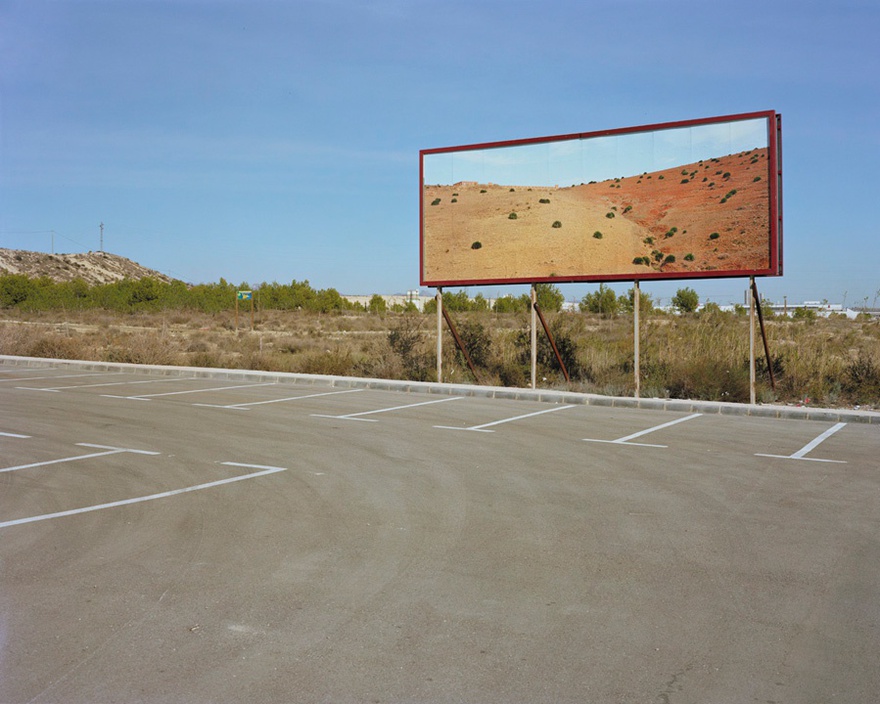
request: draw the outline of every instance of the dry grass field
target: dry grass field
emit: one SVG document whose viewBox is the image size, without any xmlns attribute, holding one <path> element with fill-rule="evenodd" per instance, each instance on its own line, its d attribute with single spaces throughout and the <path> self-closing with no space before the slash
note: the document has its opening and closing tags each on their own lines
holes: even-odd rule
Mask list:
<svg viewBox="0 0 880 704">
<path fill-rule="evenodd" d="M 242 316 L 236 331 L 233 311 L 211 314 L 170 311 L 165 313 L 115 314 L 102 311 L 34 312 L 0 311 L 0 350 L 1 354 L 155 364 L 234 368 L 424 380 L 435 379 L 436 320 L 433 315 L 348 313 L 324 314 L 301 311 L 260 311 L 251 332 L 249 317 Z M 766 402 L 803 403 L 820 406 L 856 406 L 880 408 L 880 323 L 875 320 L 850 321 L 843 318 L 796 320 L 778 318 L 766 322 L 778 388 L 771 391 L 763 358 L 759 357 L 759 401 Z M 680 316 L 653 314 L 643 321 L 641 340 L 642 396 L 748 401 L 748 322 L 745 317 L 716 311 Z M 615 395 L 633 394 L 632 317 L 607 318 L 579 313 L 555 313 L 548 318 L 573 379 L 566 385 L 545 340 L 539 346 L 539 386 Z M 452 314 L 477 366 L 479 379 L 475 381 L 455 350 L 451 337 L 445 332 L 444 381 L 516 386 L 528 386 L 528 317 L 523 313 L 470 312 Z"/>
</svg>

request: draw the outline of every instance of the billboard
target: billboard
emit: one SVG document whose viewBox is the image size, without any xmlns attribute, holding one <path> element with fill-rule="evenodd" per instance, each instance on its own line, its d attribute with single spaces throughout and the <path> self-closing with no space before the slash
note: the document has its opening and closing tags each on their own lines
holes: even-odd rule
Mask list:
<svg viewBox="0 0 880 704">
<path fill-rule="evenodd" d="M 588 133 L 420 150 L 420 281 L 423 286 L 668 279 L 782 275 L 781 196 L 781 116 L 767 111 Z"/>
</svg>

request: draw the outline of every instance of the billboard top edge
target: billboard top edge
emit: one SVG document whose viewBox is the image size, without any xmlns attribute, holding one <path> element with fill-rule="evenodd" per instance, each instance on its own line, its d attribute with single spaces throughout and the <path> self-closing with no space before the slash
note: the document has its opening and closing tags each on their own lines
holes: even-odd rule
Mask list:
<svg viewBox="0 0 880 704">
<path fill-rule="evenodd" d="M 733 122 L 754 119 L 778 119 L 781 115 L 773 110 L 765 110 L 756 112 L 744 113 L 702 118 L 608 129 L 579 133 L 499 141 L 424 149 L 419 150 L 420 156 L 458 151 L 464 151 L 563 141 L 650 131 L 681 128 L 718 123 Z"/>
</svg>

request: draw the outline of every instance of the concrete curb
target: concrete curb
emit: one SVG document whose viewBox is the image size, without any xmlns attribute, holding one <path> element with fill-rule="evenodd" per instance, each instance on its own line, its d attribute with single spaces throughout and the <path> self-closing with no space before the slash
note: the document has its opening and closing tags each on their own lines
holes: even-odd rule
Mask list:
<svg viewBox="0 0 880 704">
<path fill-rule="evenodd" d="M 40 358 L 0 355 L 0 362 L 27 368 L 73 368 L 89 371 L 123 371 L 131 373 L 158 374 L 173 377 L 187 376 L 231 380 L 258 380 L 263 382 L 294 383 L 337 388 L 359 388 L 442 395 L 464 396 L 599 406 L 618 408 L 632 408 L 678 412 L 760 417 L 767 418 L 874 424 L 880 425 L 880 412 L 859 410 L 760 405 L 675 399 L 617 397 L 558 390 L 484 386 L 427 382 L 421 382 L 293 373 L 102 362 Z"/>
</svg>

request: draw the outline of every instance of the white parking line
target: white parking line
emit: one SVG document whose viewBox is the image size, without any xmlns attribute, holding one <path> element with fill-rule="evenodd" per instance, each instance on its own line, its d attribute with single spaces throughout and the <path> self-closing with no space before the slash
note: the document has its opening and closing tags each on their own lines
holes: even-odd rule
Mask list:
<svg viewBox="0 0 880 704">
<path fill-rule="evenodd" d="M 277 382 L 264 382 L 266 383 L 251 384 L 201 389 L 191 389 L 182 391 L 155 393 L 157 394 L 140 394 L 132 396 L 108 395 L 102 395 L 103 397 L 114 398 L 119 398 L 131 400 L 148 400 L 152 398 L 176 395 L 219 391 L 275 385 Z"/>
<path fill-rule="evenodd" d="M 58 387 L 16 387 L 17 389 L 24 390 L 46 391 L 59 392 L 64 390 L 112 386 L 147 384 L 189 380 L 184 378 L 165 378 L 161 379 L 156 379 L 132 381 L 105 382 L 93 384 L 86 384 L 70 385 Z"/>
<path fill-rule="evenodd" d="M 31 436 L 27 435 L 5 432 L 0 432 L 0 436 L 5 437 L 24 439 L 30 438 Z"/>
<path fill-rule="evenodd" d="M 326 418 L 352 420 L 358 420 L 368 422 L 378 422 L 372 419 L 361 418 L 361 416 L 371 415 L 410 408 L 458 400 L 464 397 L 447 397 L 447 398 L 387 408 L 342 415 L 314 414 L 309 414 L 312 416 Z"/>
<path fill-rule="evenodd" d="M 326 392 L 276 399 L 236 404 L 226 405 L 197 403 L 191 405 L 195 406 L 227 409 L 240 410 L 248 410 L 248 407 L 262 405 L 320 397 L 325 396 L 349 393 L 364 391 L 365 389 L 357 388 L 359 389 L 349 389 L 338 391 Z"/>
<path fill-rule="evenodd" d="M 119 448 L 108 446 L 85 443 L 77 443 L 78 446 L 88 447 L 105 450 L 102 452 L 92 453 L 84 455 L 80 455 L 34 463 L 3 468 L 0 468 L 0 473 L 3 473 L 44 466 L 116 454 L 125 453 L 129 453 L 151 455 L 157 455 L 161 453 L 125 448 Z"/>
<path fill-rule="evenodd" d="M 845 427 L 846 423 L 841 422 L 836 424 L 821 434 L 792 455 L 786 456 L 771 454 L 759 453 L 755 453 L 756 456 L 810 461 L 832 463 L 847 463 L 847 461 L 806 457 L 806 455 L 827 439 L 840 430 Z"/>
<path fill-rule="evenodd" d="M 434 426 L 435 428 L 444 429 L 483 432 L 495 432 L 491 430 L 486 430 L 486 428 L 544 414 L 563 410 L 574 407 L 574 405 L 565 405 L 513 417 L 491 422 L 475 426 L 468 427 L 454 426 Z"/>
<path fill-rule="evenodd" d="M 165 492 L 107 503 L 63 511 L 7 521 L 0 523 L 1 528 L 73 515 L 159 499 L 227 484 L 285 471 L 287 468 L 271 467 L 261 471 Z M 249 467 L 255 467 L 258 465 L 247 465 L 231 463 L 222 463 L 236 466 Z"/>
<path fill-rule="evenodd" d="M 587 438 L 582 439 L 587 442 L 596 442 L 600 443 L 630 445 L 646 447 L 665 448 L 669 446 L 663 445 L 629 442 L 634 439 L 683 422 L 699 417 L 703 414 L 697 413 L 688 416 L 664 423 L 614 440 L 607 440 Z"/>
<path fill-rule="evenodd" d="M 233 462 L 226 461 L 228 462 L 221 462 L 220 464 L 228 466 L 257 469 L 262 470 L 284 471 L 287 468 L 281 467 L 269 466 L 263 465 L 243 463 Z"/>
</svg>

